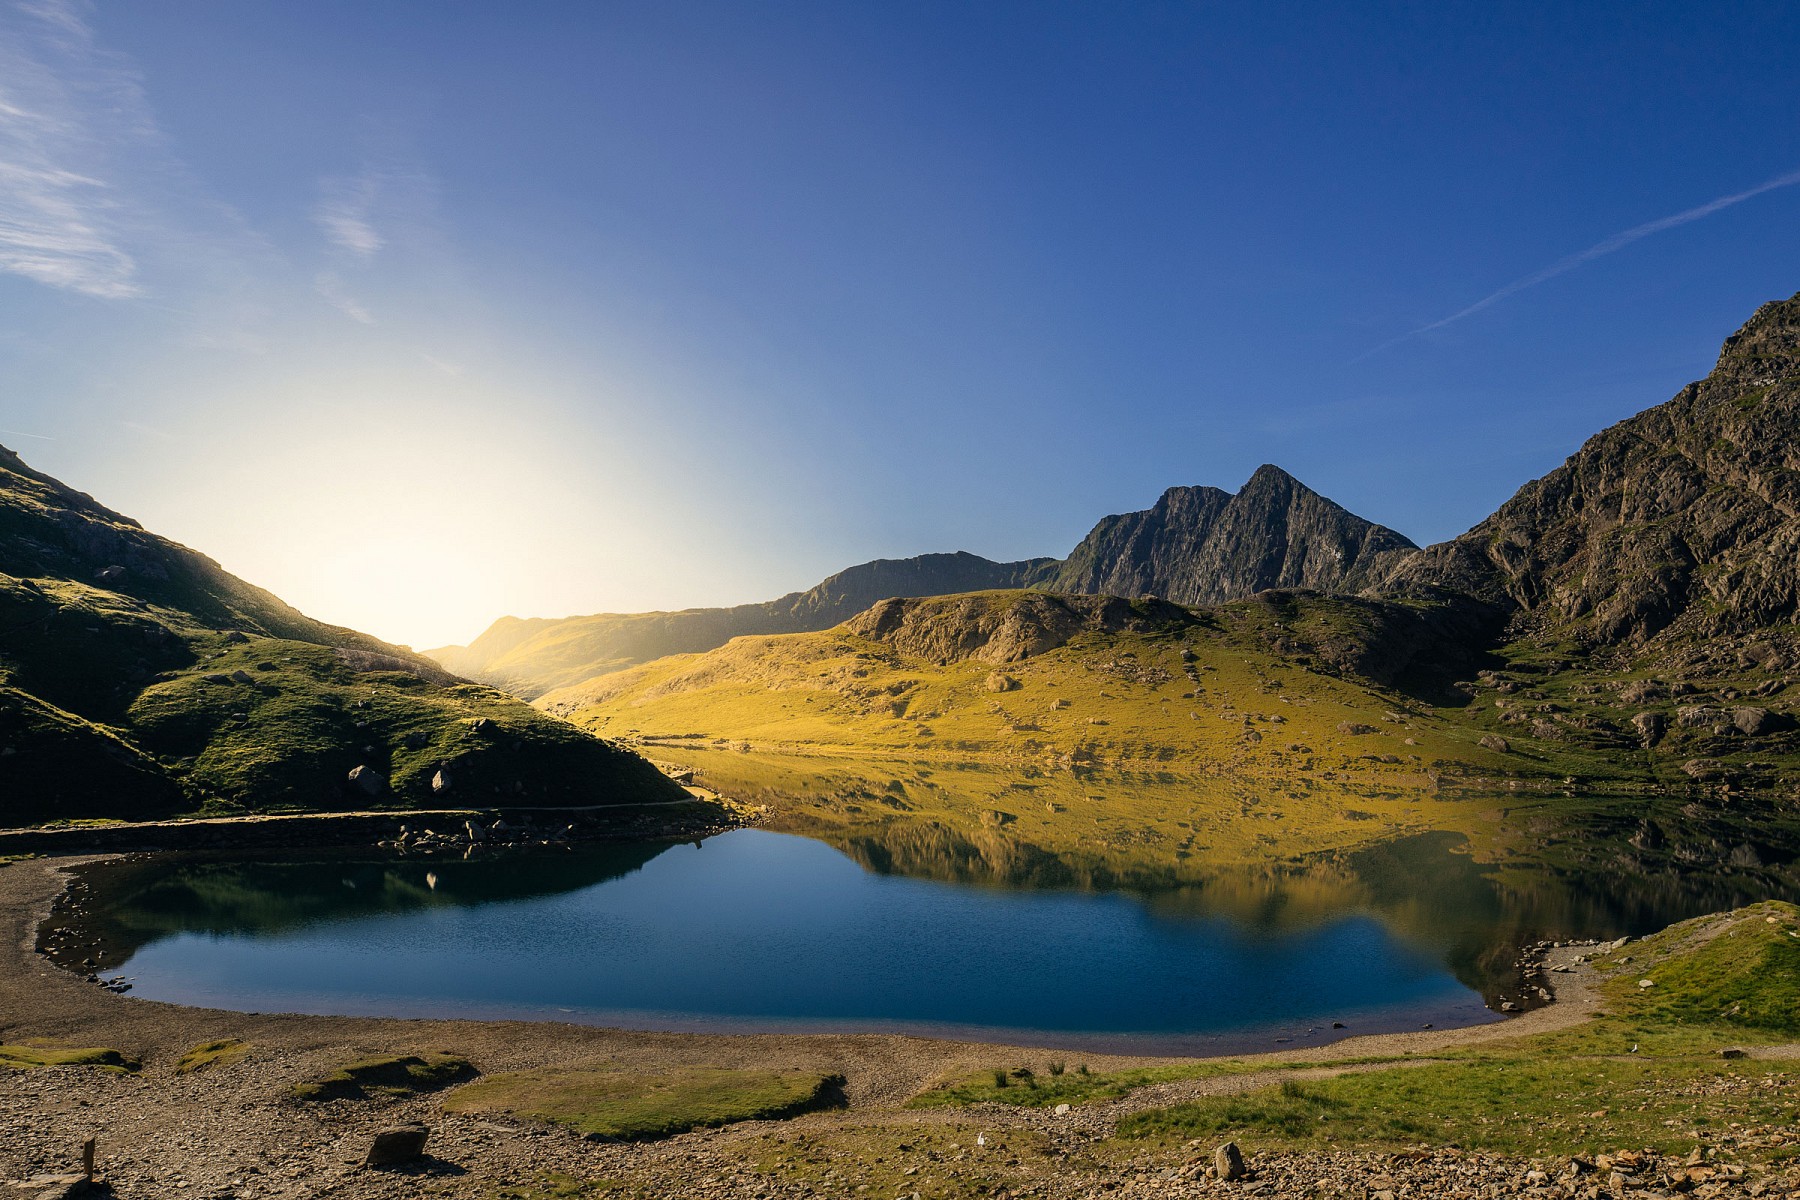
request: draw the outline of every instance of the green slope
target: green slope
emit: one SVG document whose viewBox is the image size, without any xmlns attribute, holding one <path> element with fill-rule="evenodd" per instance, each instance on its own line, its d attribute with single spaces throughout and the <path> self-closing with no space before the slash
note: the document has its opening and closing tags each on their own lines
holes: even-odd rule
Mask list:
<svg viewBox="0 0 1800 1200">
<path fill-rule="evenodd" d="M 57 819 L 159 817 L 200 810 L 337 809 L 452 803 L 596 804 L 681 798 L 685 794 L 643 760 L 489 688 L 460 681 L 424 658 L 356 632 L 314 621 L 192 551 L 162 539 L 0 450 L 0 825 L 23 825 Z M 379 788 L 349 782 L 358 766 L 383 779 Z"/>
</svg>

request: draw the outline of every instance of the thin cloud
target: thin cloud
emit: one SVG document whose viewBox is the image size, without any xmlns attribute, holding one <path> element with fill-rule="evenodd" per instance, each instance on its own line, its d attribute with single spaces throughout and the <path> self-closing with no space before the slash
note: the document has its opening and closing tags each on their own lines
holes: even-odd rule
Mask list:
<svg viewBox="0 0 1800 1200">
<path fill-rule="evenodd" d="M 377 181 L 367 173 L 355 180 L 331 179 L 320 185 L 324 195 L 314 210 L 314 219 L 331 244 L 361 259 L 373 257 L 386 242 L 372 224 L 371 211 L 377 189 Z"/>
<path fill-rule="evenodd" d="M 42 440 L 51 441 L 56 439 L 50 436 L 11 430 L 0 429 L 0 435 L 30 438 L 38 440 Z"/>
<path fill-rule="evenodd" d="M 25 20 L 15 27 L 16 38 L 0 39 L 0 269 L 55 288 L 111 300 L 141 295 L 135 258 L 126 249 L 118 221 L 124 203 L 104 177 L 104 137 L 82 120 L 82 96 L 97 97 L 113 113 L 140 112 L 143 99 L 135 76 L 117 59 L 95 48 L 90 31 L 72 4 L 47 2 L 17 6 Z"/>
<path fill-rule="evenodd" d="M 1771 179 L 1749 189 L 1720 197 L 1696 207 L 1625 230 L 1507 285 L 1448 316 L 1413 329 L 1377 346 L 1352 360 L 1358 362 L 1415 337 L 1449 326 L 1516 294 L 1619 250 L 1646 237 L 1691 223 L 1770 191 L 1800 184 L 1800 169 Z"/>
<path fill-rule="evenodd" d="M 318 293 L 347 316 L 360 323 L 370 325 L 375 324 L 375 318 L 371 311 L 348 291 L 342 279 L 335 272 L 323 271 L 315 277 L 315 287 Z"/>
</svg>

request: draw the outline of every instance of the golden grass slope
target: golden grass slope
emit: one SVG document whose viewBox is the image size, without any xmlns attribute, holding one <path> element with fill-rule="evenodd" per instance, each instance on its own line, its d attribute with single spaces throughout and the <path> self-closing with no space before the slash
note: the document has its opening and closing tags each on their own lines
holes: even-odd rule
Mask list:
<svg viewBox="0 0 1800 1200">
<path fill-rule="evenodd" d="M 1266 648 L 1227 607 L 1121 629 L 1081 629 L 1039 653 L 997 664 L 980 657 L 1004 633 L 979 644 L 938 639 L 952 650 L 929 658 L 856 631 L 865 619 L 823 633 L 741 638 L 706 654 L 675 656 L 547 693 L 537 705 L 607 737 L 737 746 L 765 751 L 946 756 L 969 760 L 1057 765 L 1145 766 L 1248 779 L 1361 778 L 1410 789 L 1434 787 L 1444 770 L 1504 773 L 1530 764 L 1480 746 L 1480 733 L 1398 691 L 1335 675 Z M 966 607 L 971 600 L 997 610 L 1031 602 L 1041 594 L 1006 592 L 907 603 Z"/>
</svg>

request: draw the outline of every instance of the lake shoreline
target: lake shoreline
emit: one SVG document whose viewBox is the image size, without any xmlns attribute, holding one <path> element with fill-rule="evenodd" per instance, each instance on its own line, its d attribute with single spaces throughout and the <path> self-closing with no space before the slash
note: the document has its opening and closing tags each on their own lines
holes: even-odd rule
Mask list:
<svg viewBox="0 0 1800 1200">
<path fill-rule="evenodd" d="M 449 1050 L 468 1056 L 486 1073 L 583 1064 L 646 1071 L 689 1065 L 817 1070 L 844 1076 L 848 1114 L 819 1114 L 799 1121 L 929 1119 L 899 1110 L 905 1099 L 934 1082 L 1014 1063 L 1042 1063 L 1046 1052 L 1027 1047 L 882 1034 L 742 1034 L 641 1032 L 570 1024 L 263 1014 L 186 1007 L 113 994 L 55 966 L 35 950 L 38 929 L 66 882 L 66 869 L 94 858 L 22 859 L 0 870 L 0 1041 L 114 1047 L 145 1064 L 140 1074 L 122 1077 L 80 1067 L 0 1072 L 0 1144 L 24 1148 L 98 1134 L 111 1162 L 115 1179 L 168 1180 L 186 1158 L 154 1133 L 208 1123 L 209 1154 L 224 1162 L 274 1154 L 312 1179 L 338 1179 L 346 1195 L 383 1195 L 381 1178 L 346 1165 L 346 1150 L 401 1119 L 420 1119 L 446 1131 L 469 1123 L 442 1115 L 434 1098 L 305 1106 L 286 1098 L 292 1084 L 355 1055 Z M 1363 1057 L 1438 1054 L 1461 1046 L 1566 1027 L 1586 1019 L 1595 1003 L 1584 968 L 1556 975 L 1558 1003 L 1494 1024 L 1349 1038 L 1327 1045 L 1234 1056 L 1239 1061 L 1300 1064 Z M 689 1134 L 652 1148 L 610 1149 L 558 1131 L 531 1136 L 534 1153 L 548 1147 L 560 1170 L 595 1171 L 621 1155 L 663 1160 L 739 1136 L 737 1127 Z M 253 1047 L 246 1061 L 214 1072 L 178 1076 L 174 1063 L 194 1045 L 226 1037 L 241 1038 Z M 490 1182 L 512 1179 L 511 1152 L 502 1144 L 461 1164 Z M 1147 1055 L 1092 1055 L 1097 1072 L 1201 1060 Z M 996 1124 L 1041 1122 L 1046 1114 L 1028 1111 L 996 1115 Z"/>
</svg>

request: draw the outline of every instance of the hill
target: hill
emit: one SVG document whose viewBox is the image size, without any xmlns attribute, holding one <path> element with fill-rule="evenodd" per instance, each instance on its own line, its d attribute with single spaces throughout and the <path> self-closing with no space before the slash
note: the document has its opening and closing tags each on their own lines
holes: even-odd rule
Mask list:
<svg viewBox="0 0 1800 1200">
<path fill-rule="evenodd" d="M 1445 777 L 1571 778 L 1620 786 L 1793 788 L 1800 783 L 1800 748 L 1792 687 L 1800 680 L 1800 555 L 1800 461 L 1800 299 L 1766 305 L 1725 344 L 1715 371 L 1666 402 L 1603 432 L 1465 536 L 1424 550 L 1406 549 L 1353 519 L 1316 527 L 1309 544 L 1355 534 L 1340 587 L 1366 589 L 1361 597 L 1282 589 L 1208 609 L 1015 592 L 930 601 L 889 600 L 836 630 L 803 638 L 749 640 L 550 692 L 541 703 L 592 727 L 651 736 L 686 730 L 729 741 L 815 747 L 954 747 L 964 752 L 1211 764 L 1262 771 L 1366 771 L 1372 748 Z M 1292 736 L 1239 740 L 1260 698 L 1280 690 Z M 1149 519 L 1119 522 L 1096 546 L 1154 545 Z M 1377 729 L 1399 712 L 1419 746 L 1404 750 L 1348 728 Z M 986 672 L 999 663 L 1014 683 L 985 698 Z M 1268 471 L 1239 495 L 1286 487 Z M 1206 496 L 1170 501 L 1170 513 L 1189 503 L 1225 509 Z M 1170 571 L 1156 568 L 1141 581 L 1175 582 Z M 1294 506 L 1259 502 L 1253 510 L 1294 512 Z M 1234 556 L 1222 541 L 1215 562 Z"/>
<path fill-rule="evenodd" d="M 760 604 L 667 613 L 612 614 L 554 619 L 502 618 L 468 647 L 445 647 L 427 653 L 446 667 L 532 699 L 550 690 L 661 657 L 710 650 L 738 636 L 822 631 L 885 599 L 1031 587 L 1066 593 L 1159 596 L 1179 603 L 1204 604 L 1240 599 L 1274 587 L 1335 591 L 1381 556 L 1415 548 L 1404 536 L 1355 516 L 1275 467 L 1264 465 L 1236 495 L 1211 487 L 1172 487 L 1148 510 L 1103 518 L 1066 560 L 1041 559 L 999 564 L 964 552 L 866 563 L 833 576 L 812 589 Z"/>
<path fill-rule="evenodd" d="M 459 679 L 427 659 L 357 632 L 313 620 L 198 553 L 157 536 L 0 448 L 0 824 L 19 825 L 61 818 L 144 818 L 204 810 L 330 809 L 493 801 L 499 794 L 549 805 L 678 798 L 683 794 L 641 758 L 552 719 L 491 688 Z"/>
<path fill-rule="evenodd" d="M 560 619 L 502 618 L 468 647 L 445 647 L 426 653 L 447 668 L 486 681 L 527 699 L 595 675 L 674 654 L 705 651 L 742 635 L 811 631 L 830 628 L 879 600 L 897 595 L 942 594 L 1019 586 L 1041 572 L 1049 560 L 997 563 L 966 552 L 867 562 L 833 576 L 810 589 L 767 602 L 734 607 L 631 614 L 601 614 Z"/>
</svg>

